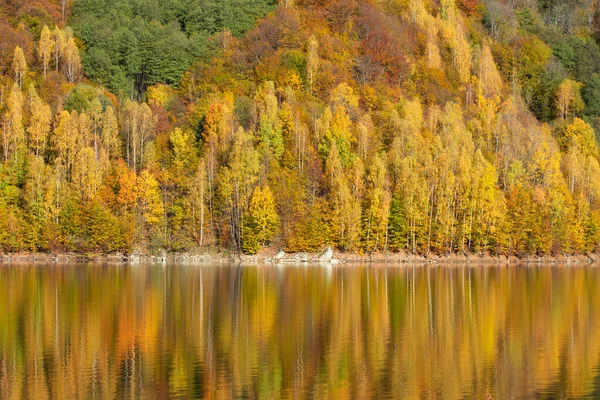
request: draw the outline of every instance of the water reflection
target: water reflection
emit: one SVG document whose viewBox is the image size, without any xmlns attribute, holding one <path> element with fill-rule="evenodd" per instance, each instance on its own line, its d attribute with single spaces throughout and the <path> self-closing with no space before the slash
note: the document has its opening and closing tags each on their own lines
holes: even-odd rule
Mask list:
<svg viewBox="0 0 600 400">
<path fill-rule="evenodd" d="M 345 267 L 323 268 L 316 267 L 68 266 L 18 266 L 0 266 L 0 398 L 140 398 L 193 397 L 216 398 L 466 398 L 600 398 L 600 270 L 596 268 L 548 267 L 541 268 L 431 267 L 409 266 L 391 268 Z"/>
</svg>

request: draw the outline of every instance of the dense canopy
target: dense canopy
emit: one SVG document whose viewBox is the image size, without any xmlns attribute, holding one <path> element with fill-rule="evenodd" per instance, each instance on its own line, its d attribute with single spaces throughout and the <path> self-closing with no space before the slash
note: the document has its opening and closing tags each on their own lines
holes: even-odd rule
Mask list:
<svg viewBox="0 0 600 400">
<path fill-rule="evenodd" d="M 147 87 L 159 82 L 177 85 L 182 75 L 195 59 L 206 57 L 210 49 L 207 40 L 209 36 L 227 29 L 238 37 L 252 28 L 257 18 L 261 17 L 274 8 L 273 0 L 227 0 L 223 1 L 205 0 L 169 0 L 165 1 L 149 0 L 79 0 L 74 3 L 70 21 L 85 50 L 83 54 L 83 62 L 89 78 L 108 87 L 112 92 L 128 97 L 142 98 Z"/>
<path fill-rule="evenodd" d="M 600 244 L 600 168 L 597 135 L 600 113 L 600 60 L 597 0 L 566 3 L 562 1 L 391 0 L 265 1 L 121 1 L 77 0 L 65 5 L 66 19 L 52 2 L 43 17 L 32 8 L 1 5 L 10 40 L 0 45 L 0 151 L 0 248 L 4 251 L 223 251 L 255 253 L 268 246 L 294 251 L 316 251 L 327 245 L 357 253 L 388 251 L 419 253 L 567 254 L 595 252 Z"/>
</svg>

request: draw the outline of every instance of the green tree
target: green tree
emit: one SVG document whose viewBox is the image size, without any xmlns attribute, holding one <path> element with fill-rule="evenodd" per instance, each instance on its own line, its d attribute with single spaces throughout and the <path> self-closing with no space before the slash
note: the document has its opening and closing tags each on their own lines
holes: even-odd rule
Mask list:
<svg viewBox="0 0 600 400">
<path fill-rule="evenodd" d="M 403 199 L 398 196 L 393 196 L 390 204 L 389 219 L 389 233 L 388 246 L 391 251 L 400 251 L 405 249 L 408 243 L 408 234 L 409 236 L 408 222 L 406 216 L 406 212 Z"/>
</svg>

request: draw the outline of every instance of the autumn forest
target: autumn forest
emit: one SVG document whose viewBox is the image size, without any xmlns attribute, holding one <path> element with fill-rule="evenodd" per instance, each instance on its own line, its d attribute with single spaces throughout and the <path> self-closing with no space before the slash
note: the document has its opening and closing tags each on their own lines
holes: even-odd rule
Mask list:
<svg viewBox="0 0 600 400">
<path fill-rule="evenodd" d="M 317 251 L 326 246 L 353 253 L 402 252 L 424 255 L 462 253 L 526 255 L 586 254 L 597 251 L 600 244 L 600 17 L 598 0 L 225 0 L 7 0 L 0 3 L 0 252 L 59 252 L 104 253 L 207 251 L 254 254 L 269 246 L 291 252 Z"/>
</svg>

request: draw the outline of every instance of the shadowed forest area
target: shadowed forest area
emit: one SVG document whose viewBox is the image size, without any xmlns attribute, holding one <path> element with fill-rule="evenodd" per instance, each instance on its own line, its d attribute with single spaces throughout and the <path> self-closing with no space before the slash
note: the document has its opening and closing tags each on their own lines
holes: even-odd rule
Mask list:
<svg viewBox="0 0 600 400">
<path fill-rule="evenodd" d="M 598 135 L 600 124 L 600 30 L 597 0 L 380 0 L 230 0 L 217 2 L 209 0 L 7 0 L 0 8 L 0 252 L 41 252 L 226 251 L 254 254 L 269 245 L 291 251 L 316 251 L 327 245 L 348 252 L 403 251 L 413 253 L 571 254 L 596 252 L 600 243 L 600 173 Z"/>
</svg>

